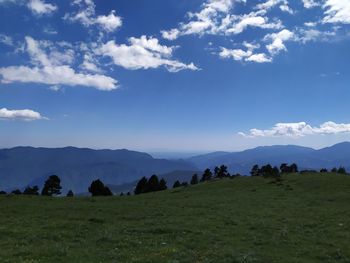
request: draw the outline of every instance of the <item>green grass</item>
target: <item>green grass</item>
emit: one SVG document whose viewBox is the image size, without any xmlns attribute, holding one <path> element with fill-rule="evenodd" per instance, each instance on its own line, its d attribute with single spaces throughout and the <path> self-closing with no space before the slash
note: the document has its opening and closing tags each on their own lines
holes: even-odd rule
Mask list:
<svg viewBox="0 0 350 263">
<path fill-rule="evenodd" d="M 0 197 L 0 262 L 170 262 L 264 262 L 268 263 L 327 262 L 350 262 L 350 176 L 344 176 L 331 174 L 285 175 L 281 186 L 271 180 L 260 178 L 239 178 L 211 182 L 189 187 L 138 196 L 102 198 L 55 198 L 12 196 Z"/>
</svg>

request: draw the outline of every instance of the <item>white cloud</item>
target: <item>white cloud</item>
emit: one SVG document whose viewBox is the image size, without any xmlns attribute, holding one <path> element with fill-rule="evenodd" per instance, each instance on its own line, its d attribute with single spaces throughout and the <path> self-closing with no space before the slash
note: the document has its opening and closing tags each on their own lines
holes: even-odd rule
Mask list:
<svg viewBox="0 0 350 263">
<path fill-rule="evenodd" d="M 284 12 L 286 12 L 292 15 L 295 13 L 293 9 L 291 9 L 287 4 L 283 4 L 278 7 Z"/>
<path fill-rule="evenodd" d="M 246 29 L 249 27 L 256 27 L 264 29 L 279 29 L 282 27 L 282 23 L 278 20 L 273 22 L 269 22 L 269 18 L 258 15 L 258 13 L 254 12 L 248 14 L 244 15 L 236 16 L 232 16 L 231 22 L 232 22 L 230 26 L 227 26 L 226 30 L 225 28 L 225 34 L 237 34 L 241 33 Z"/>
<path fill-rule="evenodd" d="M 284 42 L 290 40 L 294 38 L 295 34 L 287 29 L 283 29 L 283 30 L 277 33 L 268 34 L 264 39 L 267 40 L 272 40 L 272 43 L 267 45 L 266 47 L 270 54 L 275 55 L 279 53 L 281 51 L 285 51 L 287 50 L 284 44 Z"/>
<path fill-rule="evenodd" d="M 171 59 L 171 57 L 175 48 L 160 45 L 158 39 L 152 37 L 148 38 L 145 36 L 141 36 L 141 38 L 129 38 L 129 45 L 123 44 L 120 45 L 115 43 L 115 41 L 110 41 L 103 45 L 97 50 L 98 54 L 112 58 L 114 64 L 124 67 L 124 68 L 134 70 L 141 69 L 158 68 L 162 66 L 166 67 L 171 72 L 175 72 L 186 69 L 195 70 L 199 70 L 193 63 L 189 64 L 185 64 L 179 61 Z"/>
<path fill-rule="evenodd" d="M 71 4 L 78 5 L 81 9 L 77 12 L 72 14 L 68 13 L 64 16 L 64 19 L 74 22 L 79 22 L 85 26 L 85 27 L 89 27 L 93 25 L 97 25 L 105 31 L 108 32 L 112 32 L 116 30 L 122 26 L 122 21 L 121 17 L 117 16 L 115 10 L 112 10 L 109 15 L 102 15 L 96 16 L 95 7 L 95 3 L 91 0 L 76 0 Z"/>
<path fill-rule="evenodd" d="M 101 73 L 104 71 L 97 66 L 95 61 L 92 55 L 88 53 L 84 55 L 84 60 L 80 67 L 85 70 L 90 72 Z"/>
<path fill-rule="evenodd" d="M 173 40 L 183 35 L 198 34 L 211 33 L 216 32 L 221 25 L 223 17 L 230 11 L 234 4 L 235 0 L 208 0 L 202 6 L 201 10 L 196 13 L 188 13 L 191 20 L 187 23 L 181 23 L 178 28 L 172 29 L 168 31 L 161 31 L 163 38 L 170 40 Z"/>
<path fill-rule="evenodd" d="M 248 62 L 265 63 L 270 62 L 273 60 L 272 59 L 266 56 L 267 55 L 262 53 L 254 54 L 254 50 L 260 48 L 260 44 L 253 44 L 245 42 L 244 41 L 243 46 L 248 50 L 236 49 L 227 49 L 222 47 L 220 52 L 219 55 L 221 58 L 232 58 L 237 61 L 241 61 L 243 60 Z"/>
<path fill-rule="evenodd" d="M 43 46 L 47 46 L 50 47 L 51 43 L 47 42 L 39 42 L 30 37 L 26 37 L 27 51 L 34 67 L 24 66 L 19 66 L 1 67 L 0 69 L 1 83 L 8 83 L 18 82 L 27 83 L 38 83 L 52 85 L 82 86 L 93 87 L 102 90 L 112 90 L 117 88 L 118 81 L 108 76 L 97 74 L 86 74 L 77 72 L 68 64 L 72 63 L 72 54 L 69 52 L 60 52 L 58 51 L 47 53 L 43 50 Z"/>
<path fill-rule="evenodd" d="M 3 34 L 0 34 L 0 43 L 1 43 L 8 46 L 12 46 L 14 45 L 13 40 L 11 37 Z"/>
<path fill-rule="evenodd" d="M 263 53 L 258 53 L 260 54 L 254 54 L 246 59 L 246 61 L 254 62 L 259 63 L 265 63 L 272 62 L 272 58 L 268 57 L 267 55 Z"/>
<path fill-rule="evenodd" d="M 316 0 L 302 0 L 305 8 L 309 9 L 320 5 L 320 3 L 315 1 Z"/>
<path fill-rule="evenodd" d="M 46 3 L 42 0 L 30 0 L 27 5 L 28 7 L 34 14 L 39 15 L 51 14 L 53 12 L 57 10 L 57 6 L 56 6 L 52 4 Z"/>
<path fill-rule="evenodd" d="M 36 112 L 32 110 L 27 109 L 21 110 L 10 110 L 6 108 L 1 108 L 0 111 L 0 120 L 19 120 L 30 121 L 46 119 L 48 119 L 44 117 L 38 112 Z"/>
<path fill-rule="evenodd" d="M 313 29 L 300 29 L 298 33 L 298 36 L 294 39 L 301 42 L 305 44 L 306 43 L 312 41 L 316 42 L 317 41 L 328 41 L 334 38 L 336 34 L 336 32 L 328 31 L 322 31 L 315 29 L 311 28 Z"/>
<path fill-rule="evenodd" d="M 323 22 L 326 23 L 337 23 L 350 24 L 350 1 L 348 0 L 326 0 L 323 6 L 326 10 L 325 12 L 326 16 L 323 18 Z"/>
<path fill-rule="evenodd" d="M 313 127 L 305 122 L 293 123 L 278 123 L 270 129 L 266 130 L 255 129 L 251 129 L 248 134 L 240 132 L 239 134 L 246 137 L 302 137 L 308 135 L 327 134 L 331 134 L 350 133 L 350 124 L 339 124 L 329 121 L 322 124 L 318 127 Z"/>
<path fill-rule="evenodd" d="M 107 31 L 110 32 L 114 31 L 118 28 L 122 26 L 122 21 L 120 17 L 115 15 L 115 10 L 112 10 L 110 14 L 106 16 L 102 15 L 101 15 L 97 17 L 95 22 L 98 24 Z"/>
</svg>

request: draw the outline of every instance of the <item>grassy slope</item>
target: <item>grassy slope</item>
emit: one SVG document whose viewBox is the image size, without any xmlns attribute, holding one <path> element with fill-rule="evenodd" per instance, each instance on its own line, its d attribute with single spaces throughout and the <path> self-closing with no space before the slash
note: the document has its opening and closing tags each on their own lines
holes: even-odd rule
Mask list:
<svg viewBox="0 0 350 263">
<path fill-rule="evenodd" d="M 105 198 L 80 198 L 0 197 L 0 262 L 216 262 L 264 262 L 268 263 L 297 262 L 350 262 L 350 177 L 337 175 L 291 175 L 284 178 L 282 187 L 268 182 L 272 181 L 260 178 L 239 178 L 206 183 L 191 187 L 140 196 Z"/>
</svg>

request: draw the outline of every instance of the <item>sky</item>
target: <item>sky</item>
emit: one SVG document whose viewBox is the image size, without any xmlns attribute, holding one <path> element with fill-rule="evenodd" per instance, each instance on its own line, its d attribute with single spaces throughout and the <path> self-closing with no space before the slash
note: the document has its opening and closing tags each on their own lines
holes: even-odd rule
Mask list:
<svg viewBox="0 0 350 263">
<path fill-rule="evenodd" d="M 116 1 L 70 0 L 0 0 L 0 149 L 21 145 L 52 147 L 70 146 L 114 149 L 123 148 L 152 152 L 179 152 L 236 151 L 262 145 L 293 144 L 319 148 L 350 139 L 350 66 L 350 0 L 166 0 L 120 0 Z"/>
</svg>

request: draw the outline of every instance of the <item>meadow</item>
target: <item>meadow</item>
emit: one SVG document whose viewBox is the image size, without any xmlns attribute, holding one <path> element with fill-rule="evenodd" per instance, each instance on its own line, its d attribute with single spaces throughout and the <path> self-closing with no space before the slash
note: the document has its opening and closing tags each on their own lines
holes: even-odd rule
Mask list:
<svg viewBox="0 0 350 263">
<path fill-rule="evenodd" d="M 90 197 L 59 198 L 36 196 L 0 196 L 0 262 L 157 262 L 161 263 L 189 262 L 264 262 L 268 263 L 325 262 L 350 262 L 350 176 L 327 173 L 317 174 L 301 174 L 282 175 L 282 182 L 258 177 L 239 177 L 232 179 L 223 179 L 165 191 L 134 196 L 88 198 Z"/>
</svg>

